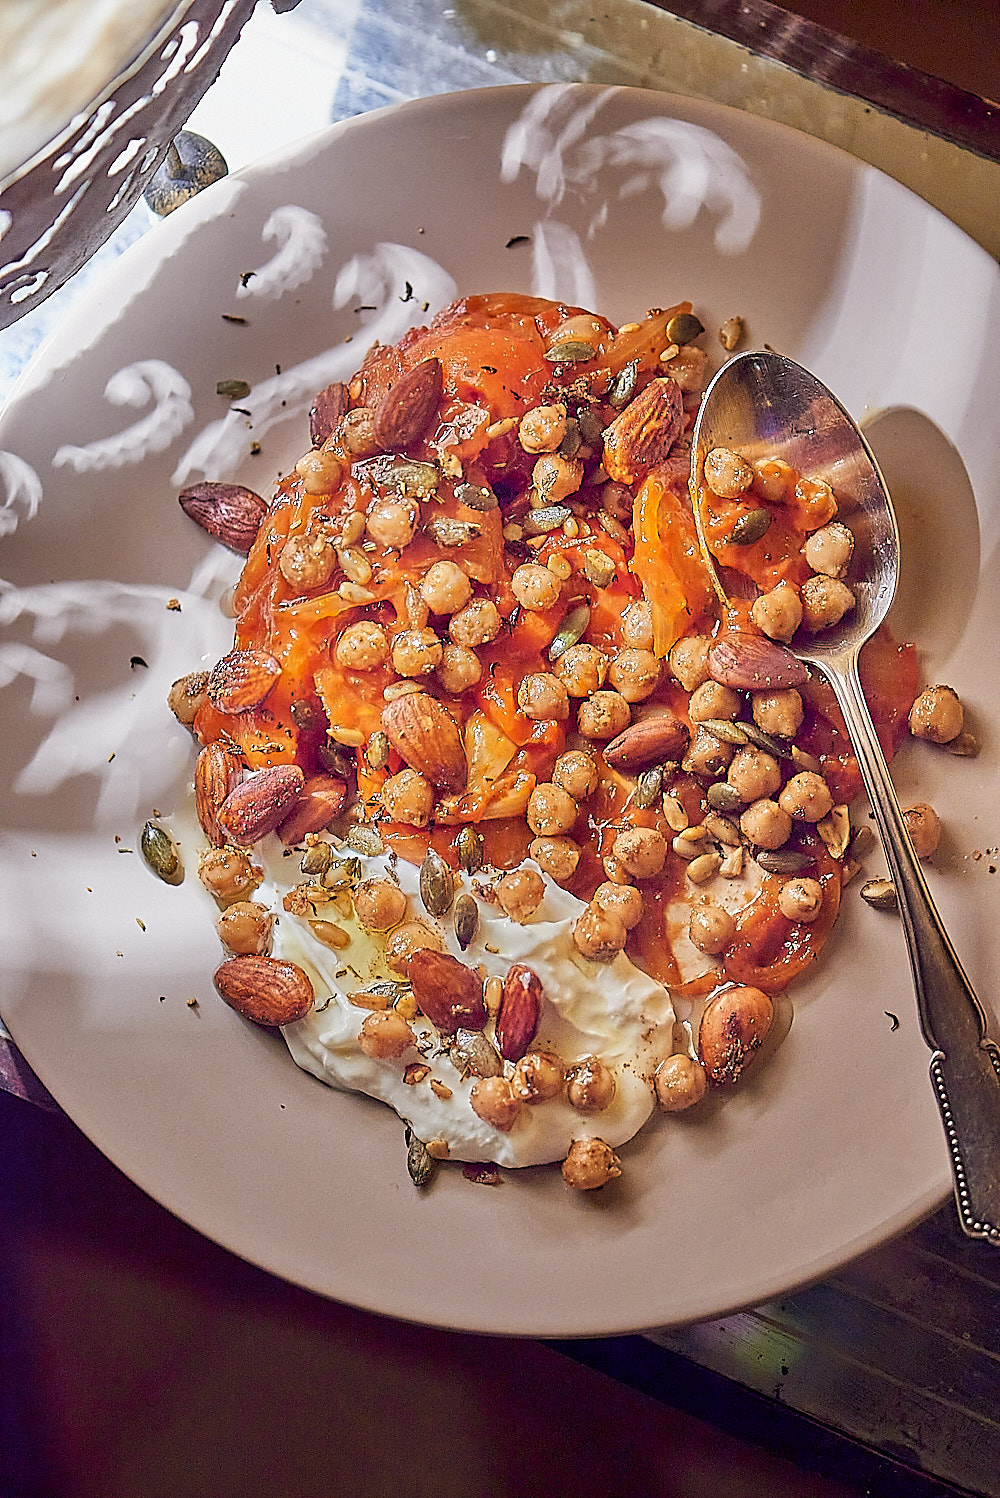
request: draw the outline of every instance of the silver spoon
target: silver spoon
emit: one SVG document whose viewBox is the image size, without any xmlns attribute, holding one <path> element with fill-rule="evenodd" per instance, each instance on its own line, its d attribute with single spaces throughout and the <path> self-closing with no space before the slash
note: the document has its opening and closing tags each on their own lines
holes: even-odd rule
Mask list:
<svg viewBox="0 0 1000 1498">
<path fill-rule="evenodd" d="M 841 708 L 885 850 L 903 924 L 924 1037 L 932 1052 L 930 1072 L 950 1152 L 959 1218 L 965 1234 L 1000 1246 L 1000 1049 L 987 1035 L 987 1017 L 953 949 L 910 843 L 886 763 L 863 695 L 858 668 L 859 651 L 887 614 L 896 587 L 899 567 L 899 536 L 888 490 L 868 443 L 848 413 L 825 386 L 795 361 L 767 350 L 737 354 L 722 367 L 707 388 L 693 432 L 691 481 L 696 513 L 705 455 L 715 447 L 733 448 L 750 460 L 774 456 L 812 477 L 827 479 L 838 496 L 841 517 L 856 536 L 850 580 L 857 607 L 834 629 L 793 642 L 794 653 L 826 675 Z"/>
</svg>

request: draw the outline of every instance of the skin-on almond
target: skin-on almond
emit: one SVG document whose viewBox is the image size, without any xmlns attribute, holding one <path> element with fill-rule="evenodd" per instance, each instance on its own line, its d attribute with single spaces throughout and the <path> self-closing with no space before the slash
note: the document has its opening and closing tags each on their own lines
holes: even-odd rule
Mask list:
<svg viewBox="0 0 1000 1498">
<path fill-rule="evenodd" d="M 346 799 L 347 788 L 344 780 L 326 775 L 317 775 L 305 779 L 297 799 L 289 812 L 284 816 L 277 829 L 280 837 L 287 847 L 302 841 L 307 834 L 324 830 L 342 812 Z"/>
<path fill-rule="evenodd" d="M 297 765 L 274 765 L 254 773 L 233 788 L 219 809 L 217 816 L 219 826 L 227 835 L 227 841 L 243 846 L 250 846 L 279 826 L 298 798 L 304 783 L 304 774 Z"/>
<path fill-rule="evenodd" d="M 261 523 L 268 510 L 267 503 L 252 491 L 238 484 L 207 481 L 190 486 L 180 492 L 178 500 L 185 513 L 210 535 L 233 551 L 243 555 L 248 555 Z"/>
<path fill-rule="evenodd" d="M 317 447 L 321 446 L 331 434 L 339 421 L 348 409 L 349 397 L 347 386 L 343 382 L 337 381 L 330 384 L 317 394 L 309 413 L 309 427 L 312 444 Z"/>
<path fill-rule="evenodd" d="M 374 413 L 374 432 L 376 440 L 382 448 L 388 451 L 397 451 L 416 441 L 426 430 L 440 403 L 443 387 L 443 371 L 439 359 L 432 358 L 419 363 L 399 377 L 381 400 Z"/>
<path fill-rule="evenodd" d="M 279 662 L 267 652 L 250 649 L 232 651 L 218 662 L 209 674 L 207 689 L 209 699 L 218 711 L 227 714 L 236 714 L 253 709 L 263 702 L 281 675 L 282 669 Z"/>
<path fill-rule="evenodd" d="M 226 749 L 221 743 L 214 741 L 201 750 L 195 765 L 194 784 L 197 817 L 205 835 L 214 846 L 221 847 L 230 840 L 218 820 L 218 812 L 243 774 L 243 762 L 238 755 Z"/>
<path fill-rule="evenodd" d="M 666 459 L 683 426 L 683 401 L 681 389 L 672 378 L 668 376 L 650 381 L 604 431 L 603 465 L 611 480 L 631 486 L 655 465 Z"/>
<path fill-rule="evenodd" d="M 262 1026 L 275 1027 L 291 1023 L 302 1018 L 312 1007 L 314 1000 L 313 986 L 307 975 L 297 964 L 263 955 L 240 955 L 223 962 L 215 973 L 215 985 L 227 1004 L 246 1018 Z"/>
<path fill-rule="evenodd" d="M 410 767 L 426 777 L 435 787 L 455 793 L 465 790 L 468 779 L 468 764 L 458 727 L 448 711 L 438 700 L 425 693 L 419 692 L 402 696 L 387 704 L 382 713 L 382 726 L 391 744 Z"/>
<path fill-rule="evenodd" d="M 712 678 L 721 684 L 740 690 L 778 690 L 801 686 L 809 677 L 808 667 L 787 648 L 763 636 L 736 632 L 718 636 L 708 649 L 707 662 Z"/>
<path fill-rule="evenodd" d="M 749 986 L 733 986 L 723 990 L 705 1007 L 699 1031 L 699 1052 L 702 1063 L 711 1080 L 718 1084 L 732 1084 L 738 1080 L 762 1044 L 770 1028 L 773 1017 L 773 1002 L 762 990 Z"/>
<path fill-rule="evenodd" d="M 483 991 L 483 983 L 479 974 L 447 953 L 423 947 L 415 952 L 409 963 L 408 976 L 417 1003 L 422 1012 L 445 1035 L 455 1035 L 459 1029 L 481 1031 L 486 1024 L 487 1014 Z"/>
<path fill-rule="evenodd" d="M 506 1061 L 517 1062 L 526 1054 L 537 1032 L 541 1011 L 543 991 L 539 977 L 525 964 L 514 963 L 505 976 L 496 1023 L 496 1040 L 501 1055 Z"/>
<path fill-rule="evenodd" d="M 608 744 L 604 751 L 605 761 L 611 768 L 626 772 L 635 772 L 668 760 L 681 760 L 687 751 L 690 736 L 686 725 L 668 709 L 656 715 L 641 720 L 631 725 Z"/>
</svg>

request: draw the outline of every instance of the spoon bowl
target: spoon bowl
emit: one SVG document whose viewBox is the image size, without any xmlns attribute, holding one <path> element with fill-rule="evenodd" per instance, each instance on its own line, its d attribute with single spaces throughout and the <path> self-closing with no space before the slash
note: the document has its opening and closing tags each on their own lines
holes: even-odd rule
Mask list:
<svg viewBox="0 0 1000 1498">
<path fill-rule="evenodd" d="M 809 477 L 828 481 L 838 500 L 838 519 L 851 529 L 856 543 L 847 579 L 856 603 L 838 624 L 820 633 L 798 632 L 789 648 L 827 677 L 840 706 L 881 836 L 905 934 L 923 1034 L 932 1051 L 930 1072 L 949 1147 L 959 1218 L 965 1233 L 1000 1246 L 1000 1050 L 987 1033 L 987 1018 L 948 937 L 911 844 L 888 769 L 865 699 L 859 673 L 860 650 L 885 618 L 895 591 L 899 570 L 899 535 L 889 492 L 868 443 L 845 408 L 815 376 L 791 359 L 768 350 L 738 354 L 721 367 L 705 392 L 692 435 L 691 496 L 705 552 L 701 518 L 704 459 L 716 446 L 734 450 L 749 461 L 778 458 Z"/>
</svg>

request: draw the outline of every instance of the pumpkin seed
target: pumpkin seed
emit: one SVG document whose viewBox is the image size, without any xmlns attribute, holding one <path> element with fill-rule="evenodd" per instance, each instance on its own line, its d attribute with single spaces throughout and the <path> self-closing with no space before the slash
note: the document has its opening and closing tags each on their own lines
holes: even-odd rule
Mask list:
<svg viewBox="0 0 1000 1498">
<path fill-rule="evenodd" d="M 871 906 L 880 910 L 894 910 L 898 904 L 894 885 L 888 878 L 877 878 L 867 881 L 861 888 L 861 897 Z"/>
<path fill-rule="evenodd" d="M 619 372 L 612 383 L 607 398 L 609 404 L 615 409 L 621 410 L 632 399 L 637 381 L 638 367 L 638 358 L 627 363 Z"/>
<path fill-rule="evenodd" d="M 454 493 L 456 500 L 467 507 L 480 512 L 488 512 L 498 507 L 498 501 L 494 492 L 487 486 L 476 485 L 469 483 L 463 483 L 455 487 Z"/>
<path fill-rule="evenodd" d="M 754 544 L 765 535 L 771 524 L 771 512 L 765 508 L 761 507 L 745 513 L 736 520 L 728 538 L 731 543 L 738 546 L 748 546 Z"/>
<path fill-rule="evenodd" d="M 332 740 L 325 740 L 317 746 L 317 757 L 324 769 L 342 779 L 347 779 L 353 774 L 356 767 L 356 755 Z"/>
<path fill-rule="evenodd" d="M 539 536 L 560 528 L 566 519 L 570 518 L 572 512 L 568 507 L 560 505 L 548 505 L 542 508 L 529 512 L 522 522 L 523 534 L 527 536 Z"/>
<path fill-rule="evenodd" d="M 692 342 L 704 332 L 704 326 L 693 313 L 679 313 L 670 319 L 665 328 L 665 335 L 669 341 L 681 345 Z"/>
<path fill-rule="evenodd" d="M 479 924 L 479 914 L 478 903 L 472 895 L 462 892 L 455 902 L 455 930 L 456 938 L 462 950 L 466 950 L 476 934 Z"/>
<path fill-rule="evenodd" d="M 598 415 L 587 406 L 579 411 L 577 419 L 581 437 L 586 444 L 592 447 L 598 447 L 602 442 L 604 427 Z"/>
<path fill-rule="evenodd" d="M 566 424 L 566 431 L 562 441 L 559 446 L 558 451 L 561 456 L 571 459 L 576 456 L 582 444 L 582 440 L 578 420 L 569 417 Z"/>
<path fill-rule="evenodd" d="M 617 569 L 614 562 L 605 552 L 595 548 L 585 550 L 582 564 L 580 569 L 584 577 L 596 587 L 605 588 L 610 586 L 615 580 L 617 573 Z"/>
<path fill-rule="evenodd" d="M 145 861 L 154 874 L 168 884 L 179 884 L 183 878 L 183 870 L 177 846 L 167 832 L 152 821 L 147 821 L 143 826 L 140 837 L 140 851 Z"/>
<path fill-rule="evenodd" d="M 762 869 L 769 873 L 778 874 L 796 874 L 812 864 L 813 860 L 799 850 L 783 848 L 772 850 L 761 850 L 754 854 L 755 860 Z"/>
<path fill-rule="evenodd" d="M 368 478 L 380 487 L 392 489 L 414 498 L 427 498 L 436 491 L 440 477 L 439 470 L 434 464 L 405 458 L 396 455 L 386 454 L 353 466 L 360 479 Z"/>
<path fill-rule="evenodd" d="M 434 848 L 429 846 L 424 857 L 419 874 L 419 888 L 421 899 L 428 913 L 435 917 L 443 916 L 450 909 L 454 899 L 454 877 L 448 864 Z"/>
<path fill-rule="evenodd" d="M 639 809 L 647 809 L 655 804 L 660 795 L 662 787 L 662 769 L 657 765 L 640 774 L 632 799 L 635 806 Z"/>
<path fill-rule="evenodd" d="M 369 826 L 358 824 L 350 829 L 345 840 L 348 846 L 355 852 L 367 857 L 377 857 L 385 851 L 385 846 L 380 836 L 375 829 Z M 348 860 L 356 865 L 360 877 L 360 866 L 356 860 Z"/>
<path fill-rule="evenodd" d="M 416 1187 L 421 1188 L 425 1187 L 432 1181 L 437 1169 L 437 1162 L 429 1153 L 425 1144 L 418 1138 L 409 1125 L 406 1125 L 404 1133 L 407 1155 L 407 1168 L 411 1179 Z"/>
<path fill-rule="evenodd" d="M 698 727 L 708 732 L 718 740 L 736 746 L 744 746 L 747 742 L 747 736 L 743 724 L 724 719 L 708 719 L 699 721 Z"/>
<path fill-rule="evenodd" d="M 325 874 L 333 860 L 333 851 L 330 844 L 325 841 L 319 841 L 307 847 L 301 859 L 300 866 L 301 872 L 309 877 L 321 877 Z"/>
<path fill-rule="evenodd" d="M 579 363 L 593 360 L 596 356 L 597 352 L 591 344 L 582 341 L 570 340 L 565 340 L 548 349 L 543 356 L 547 362 L 556 364 L 561 363 Z"/>
<path fill-rule="evenodd" d="M 586 604 L 579 604 L 569 611 L 549 646 L 548 657 L 550 661 L 556 661 L 572 646 L 582 638 L 590 622 L 591 612 L 590 606 Z"/>
<path fill-rule="evenodd" d="M 728 782 L 720 781 L 711 784 L 706 792 L 706 800 L 708 804 L 714 811 L 725 814 L 732 814 L 742 812 L 746 803 L 736 790 Z"/>
<path fill-rule="evenodd" d="M 290 711 L 293 721 L 298 729 L 303 732 L 313 732 L 320 726 L 321 720 L 320 714 L 314 704 L 308 699 L 296 699 L 291 702 Z"/>
<path fill-rule="evenodd" d="M 362 871 L 359 859 L 354 856 L 343 860 L 333 860 L 322 877 L 322 883 L 327 890 L 334 890 L 348 888 L 359 882 L 362 876 Z"/>
<path fill-rule="evenodd" d="M 374 770 L 384 769 L 388 761 L 390 745 L 388 737 L 384 731 L 378 730 L 370 737 L 365 753 L 365 757 L 369 766 Z"/>
<path fill-rule="evenodd" d="M 475 523 L 456 520 L 451 518 L 438 516 L 431 519 L 426 525 L 426 529 L 436 544 L 443 548 L 457 548 L 470 543 L 481 534 L 481 526 Z"/>
<path fill-rule="evenodd" d="M 483 867 L 484 856 L 482 835 L 471 826 L 465 826 L 459 831 L 454 844 L 460 866 L 466 873 L 475 874 Z"/>
<path fill-rule="evenodd" d="M 460 1028 L 456 1033 L 449 1052 L 451 1062 L 465 1079 L 471 1074 L 482 1078 L 501 1075 L 503 1071 L 503 1062 L 497 1050 L 483 1032 Z"/>
<path fill-rule="evenodd" d="M 793 760 L 792 747 L 775 736 L 770 735 L 753 723 L 749 722 L 742 724 L 747 742 L 777 758 Z"/>
</svg>

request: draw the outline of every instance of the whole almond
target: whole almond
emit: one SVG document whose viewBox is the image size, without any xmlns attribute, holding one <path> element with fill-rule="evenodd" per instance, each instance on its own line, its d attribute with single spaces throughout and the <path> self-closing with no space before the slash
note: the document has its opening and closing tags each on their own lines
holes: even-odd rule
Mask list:
<svg viewBox="0 0 1000 1498">
<path fill-rule="evenodd" d="M 231 483 L 207 481 L 184 488 L 178 496 L 179 503 L 187 515 L 209 534 L 233 551 L 244 555 L 248 554 L 268 509 L 266 502 L 251 490 L 241 485 Z"/>
<path fill-rule="evenodd" d="M 705 1008 L 699 1030 L 699 1047 L 700 1058 L 711 1080 L 720 1084 L 731 1084 L 737 1081 L 760 1047 L 770 1028 L 773 1017 L 772 1000 L 760 989 L 748 986 L 733 986 L 720 992 Z"/>
<path fill-rule="evenodd" d="M 396 380 L 379 403 L 374 413 L 374 432 L 376 440 L 384 450 L 397 451 L 416 441 L 424 433 L 439 405 L 443 389 L 443 371 L 439 359 L 431 358 L 415 365 Z"/>
<path fill-rule="evenodd" d="M 209 675 L 207 686 L 208 698 L 220 713 L 236 714 L 253 709 L 261 704 L 272 689 L 282 672 L 281 664 L 271 655 L 263 650 L 233 650 L 215 665 Z"/>
<path fill-rule="evenodd" d="M 709 648 L 707 658 L 708 668 L 713 679 L 721 684 L 740 690 L 777 690 L 800 686 L 809 679 L 808 667 L 787 648 L 763 636 L 736 632 L 718 636 Z"/>
<path fill-rule="evenodd" d="M 277 830 L 285 846 L 291 846 L 301 841 L 307 834 L 325 830 L 344 808 L 347 791 L 345 780 L 324 774 L 305 778 L 295 803 L 279 823 Z"/>
<path fill-rule="evenodd" d="M 414 692 L 397 698 L 386 705 L 381 715 L 382 726 L 391 744 L 410 767 L 426 777 L 436 787 L 455 793 L 464 792 L 468 779 L 468 766 L 464 748 L 458 728 L 450 713 L 438 700 L 423 692 Z"/>
<path fill-rule="evenodd" d="M 483 983 L 479 974 L 447 953 L 423 947 L 414 953 L 409 963 L 408 976 L 417 1003 L 421 1011 L 444 1035 L 455 1035 L 459 1029 L 481 1031 L 486 1024 L 487 1012 L 483 994 Z"/>
<path fill-rule="evenodd" d="M 524 964 L 516 963 L 510 967 L 505 978 L 496 1023 L 496 1036 L 498 1049 L 505 1060 L 517 1062 L 525 1055 L 537 1033 L 544 993 L 541 982 L 536 973 Z"/>
<path fill-rule="evenodd" d="M 226 1003 L 243 1016 L 262 1026 L 274 1027 L 291 1023 L 302 1018 L 312 1007 L 314 1000 L 313 986 L 305 972 L 295 963 L 262 955 L 239 955 L 231 958 L 221 964 L 214 976 L 215 985 Z"/>
<path fill-rule="evenodd" d="M 684 416 L 682 392 L 675 380 L 668 376 L 650 381 L 604 431 L 603 463 L 605 470 L 613 481 L 632 485 L 658 463 L 665 460 L 682 429 Z"/>
<path fill-rule="evenodd" d="M 311 440 L 314 446 L 320 447 L 332 433 L 340 419 L 348 409 L 349 393 L 346 384 L 336 380 L 317 394 L 309 413 L 309 427 Z"/>
<path fill-rule="evenodd" d="M 242 846 L 250 846 L 278 827 L 287 815 L 299 796 L 304 784 L 304 774 L 298 766 L 285 764 L 267 767 L 250 775 L 231 790 L 216 814 L 219 826 L 227 835 L 227 840 Z"/>
<path fill-rule="evenodd" d="M 218 820 L 219 810 L 242 775 L 244 766 L 240 757 L 217 742 L 212 742 L 201 751 L 195 764 L 194 781 L 196 811 L 200 825 L 211 843 L 219 848 L 230 840 Z"/>
<path fill-rule="evenodd" d="M 631 725 L 609 743 L 604 751 L 605 762 L 613 769 L 626 772 L 635 772 L 665 761 L 682 759 L 687 750 L 690 736 L 687 726 L 668 709 L 656 715 L 641 720 Z"/>
</svg>

